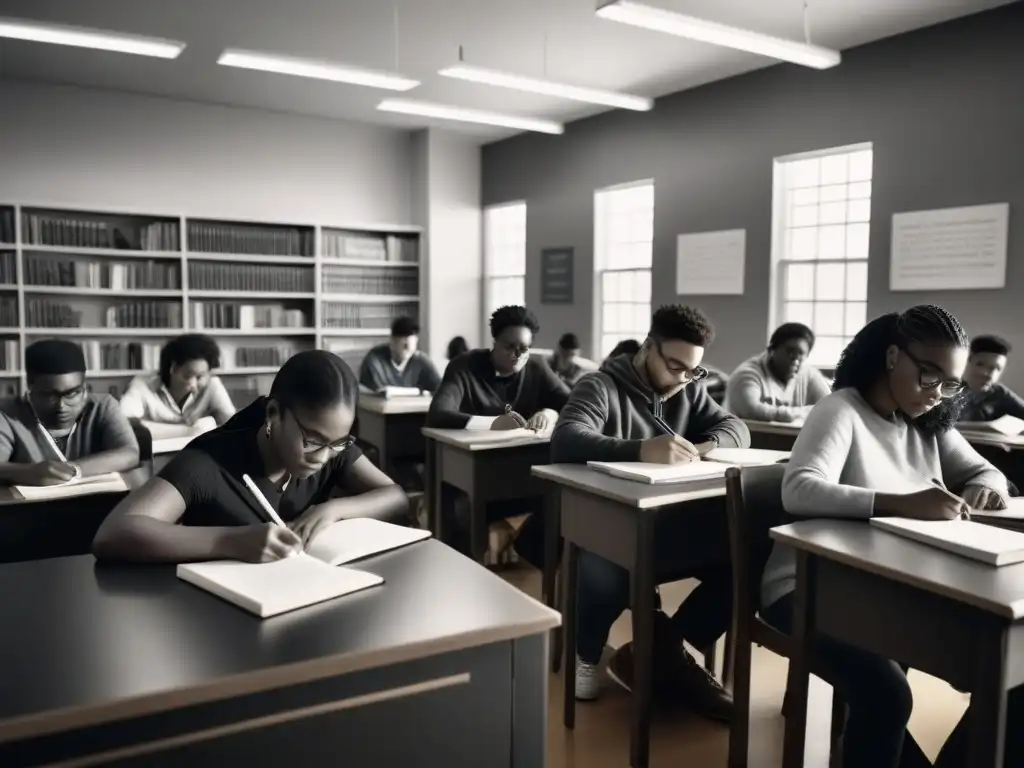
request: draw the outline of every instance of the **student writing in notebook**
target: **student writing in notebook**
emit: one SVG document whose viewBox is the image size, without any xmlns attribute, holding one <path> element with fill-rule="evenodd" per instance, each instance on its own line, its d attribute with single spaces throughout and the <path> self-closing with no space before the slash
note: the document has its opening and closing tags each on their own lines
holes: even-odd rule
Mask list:
<svg viewBox="0 0 1024 768">
<path fill-rule="evenodd" d="M 903 313 L 886 314 L 872 321 L 858 333 L 843 352 L 836 371 L 834 391 L 814 408 L 797 437 L 782 485 L 783 504 L 789 514 L 799 517 L 840 517 L 867 520 L 874 516 L 896 516 L 932 520 L 956 519 L 966 506 L 997 509 L 1005 505 L 1008 484 L 1002 474 L 982 458 L 954 428 L 961 403 L 962 379 L 968 356 L 966 333 L 954 317 L 937 306 L 916 306 Z M 847 768 L 906 768 L 930 765 L 906 730 L 913 699 L 903 666 L 828 636 L 819 638 L 813 669 L 830 683 L 850 708 L 843 744 L 843 765 Z M 763 573 L 760 615 L 783 632 L 792 632 L 796 562 L 792 550 L 776 544 Z M 944 751 L 938 766 L 965 766 L 959 735 Z M 1021 723 L 1024 701 L 1016 691 L 1010 695 L 1010 723 Z M 1024 766 L 1020 743 L 1008 748 L 1006 765 Z M 1010 724 L 1007 741 L 1022 740 L 1024 732 Z"/>
<path fill-rule="evenodd" d="M 154 478 L 119 504 L 97 532 L 93 550 L 99 559 L 172 562 L 225 559 L 258 562 L 279 559 L 302 549 L 321 529 L 341 519 L 357 517 L 400 518 L 408 513 L 408 499 L 400 488 L 363 456 L 350 436 L 358 392 L 356 376 L 340 358 L 321 349 L 297 353 L 284 364 L 274 379 L 269 397 L 261 397 L 222 426 L 195 439 Z M 272 524 L 262 502 L 267 502 L 288 527 Z M 348 495 L 342 498 L 330 498 L 336 489 Z"/>
<path fill-rule="evenodd" d="M 806 361 L 815 344 L 815 335 L 808 326 L 798 323 L 785 323 L 777 328 L 772 334 L 766 351 L 742 363 L 730 376 L 727 384 L 725 406 L 732 413 L 741 418 L 765 422 L 792 422 L 804 419 L 815 404 L 830 393 L 830 384 L 817 368 Z"/>
<path fill-rule="evenodd" d="M 69 340 L 50 339 L 34 342 L 25 349 L 25 361 L 28 390 L 27 395 L 0 400 L 0 483 L 38 486 L 59 484 L 78 477 L 133 470 L 139 463 L 139 447 L 132 428 L 113 396 L 91 394 L 87 389 L 85 360 L 81 347 Z"/>
<path fill-rule="evenodd" d="M 418 350 L 419 324 L 410 317 L 401 317 L 392 322 L 390 342 L 373 347 L 361 361 L 359 383 L 374 392 L 382 391 L 387 387 L 401 387 L 414 388 L 429 392 L 436 392 L 441 380 L 437 369 L 428 356 Z"/>
<path fill-rule="evenodd" d="M 714 447 L 749 448 L 750 436 L 745 424 L 725 411 L 710 398 L 702 383 L 708 372 L 701 365 L 705 349 L 712 342 L 714 331 L 709 319 L 699 310 L 682 306 L 664 306 L 654 313 L 648 337 L 635 355 L 621 355 L 606 361 L 598 373 L 587 375 L 577 384 L 552 436 L 552 462 L 623 461 L 680 464 L 695 462 Z M 672 572 L 673 578 L 694 577 L 702 581 L 671 619 L 659 611 L 655 626 L 655 678 L 659 693 L 718 720 L 731 717 L 732 697 L 684 650 L 683 639 L 702 650 L 714 644 L 731 622 L 731 584 L 727 522 L 719 502 L 709 504 L 705 514 L 697 504 L 685 514 L 665 518 L 665 524 L 655 532 L 655 555 L 658 573 Z M 589 552 L 580 553 L 579 584 L 576 698 L 595 699 L 599 692 L 598 664 L 612 624 L 630 603 L 630 576 L 625 569 Z M 609 675 L 626 688 L 632 687 L 632 644 L 620 648 L 609 663 Z"/>
<path fill-rule="evenodd" d="M 219 377 L 211 372 L 219 367 L 221 358 L 219 346 L 211 337 L 200 334 L 185 334 L 166 343 L 160 353 L 159 370 L 156 374 L 134 377 L 120 401 L 121 409 L 127 417 L 161 423 L 191 425 L 203 417 L 210 416 L 219 424 L 225 423 L 236 411 L 228 393 Z"/>
<path fill-rule="evenodd" d="M 1001 383 L 1000 379 L 1005 370 L 1012 347 L 1006 340 L 996 336 L 984 335 L 975 337 L 971 342 L 970 355 L 964 379 L 968 386 L 965 404 L 960 417 L 962 421 L 971 422 L 991 421 L 1009 415 L 1024 420 L 1024 399 Z"/>
</svg>

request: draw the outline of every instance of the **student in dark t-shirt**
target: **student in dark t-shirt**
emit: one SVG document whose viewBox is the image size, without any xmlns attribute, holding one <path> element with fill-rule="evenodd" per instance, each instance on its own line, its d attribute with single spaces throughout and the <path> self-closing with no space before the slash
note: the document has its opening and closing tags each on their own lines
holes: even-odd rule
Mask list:
<svg viewBox="0 0 1024 768">
<path fill-rule="evenodd" d="M 350 436 L 359 386 L 354 374 L 340 358 L 322 349 L 301 352 L 288 360 L 275 377 L 270 394 L 237 413 L 224 425 L 195 439 L 155 477 L 121 502 L 101 526 L 92 545 L 97 558 L 108 560 L 174 562 L 225 559 L 259 562 L 279 559 L 302 549 L 323 527 L 341 519 L 357 517 L 393 518 L 408 512 L 408 501 L 402 489 L 364 457 Z M 242 477 L 248 475 L 288 527 L 275 526 Z M 335 488 L 349 494 L 343 498 L 330 498 Z"/>
</svg>

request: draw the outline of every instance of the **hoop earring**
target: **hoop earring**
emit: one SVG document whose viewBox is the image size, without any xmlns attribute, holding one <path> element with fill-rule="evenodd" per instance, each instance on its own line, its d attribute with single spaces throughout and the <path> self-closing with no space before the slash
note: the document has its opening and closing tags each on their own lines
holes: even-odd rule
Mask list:
<svg viewBox="0 0 1024 768">
<path fill-rule="evenodd" d="M 266 425 L 265 429 L 265 433 L 267 438 L 271 438 L 272 428 L 270 423 L 268 422 Z"/>
</svg>

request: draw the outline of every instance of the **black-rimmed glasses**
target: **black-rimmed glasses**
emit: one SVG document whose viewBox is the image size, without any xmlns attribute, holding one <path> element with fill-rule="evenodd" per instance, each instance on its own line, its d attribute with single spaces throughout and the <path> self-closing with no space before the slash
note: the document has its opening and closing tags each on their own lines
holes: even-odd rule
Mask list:
<svg viewBox="0 0 1024 768">
<path fill-rule="evenodd" d="M 705 368 L 701 366 L 697 366 L 691 369 L 677 360 L 666 356 L 663 349 L 661 340 L 653 336 L 651 338 L 659 355 L 663 361 L 668 372 L 674 375 L 681 376 L 688 382 L 694 382 L 705 378 L 709 375 L 709 371 Z"/>
<path fill-rule="evenodd" d="M 302 438 L 302 445 L 303 453 L 307 456 L 316 454 L 326 450 L 332 454 L 337 455 L 352 447 L 355 443 L 355 438 L 350 435 L 337 441 L 330 443 L 323 443 L 309 437 L 308 431 L 302 424 L 294 413 L 290 411 L 293 420 L 294 420 Z"/>
<path fill-rule="evenodd" d="M 931 390 L 938 388 L 941 399 L 952 399 L 961 393 L 966 387 L 966 383 L 958 379 L 943 378 L 945 373 L 932 364 L 919 359 L 905 347 L 900 347 L 901 351 L 915 364 L 919 372 L 918 383 L 921 388 Z"/>
</svg>

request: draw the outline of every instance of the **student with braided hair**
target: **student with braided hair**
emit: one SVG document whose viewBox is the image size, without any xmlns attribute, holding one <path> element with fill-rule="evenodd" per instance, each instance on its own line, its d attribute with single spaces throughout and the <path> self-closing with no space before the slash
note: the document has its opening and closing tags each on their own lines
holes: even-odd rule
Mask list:
<svg viewBox="0 0 1024 768">
<path fill-rule="evenodd" d="M 866 325 L 844 350 L 837 367 L 833 392 L 815 406 L 795 443 L 781 490 L 786 511 L 797 517 L 832 517 L 867 520 L 876 515 L 938 520 L 955 518 L 968 508 L 1004 508 L 1008 485 L 1004 476 L 976 452 L 954 427 L 959 416 L 969 338 L 955 317 L 937 306 L 916 306 L 904 312 L 882 315 Z M 889 768 L 930 765 L 906 730 L 913 704 L 905 669 L 895 662 L 826 636 L 815 646 L 815 667 L 850 707 L 842 751 L 844 768 Z M 763 574 L 761 595 L 762 617 L 783 632 L 792 632 L 796 561 L 792 551 L 776 543 Z M 946 747 L 938 766 L 963 766 L 965 736 L 956 734 L 954 743 Z M 1006 766 L 1023 764 L 1019 745 L 1008 744 Z M 940 478 L 956 497 L 934 486 L 928 478 Z M 1015 697 L 1011 695 L 1011 719 Z"/>
</svg>

